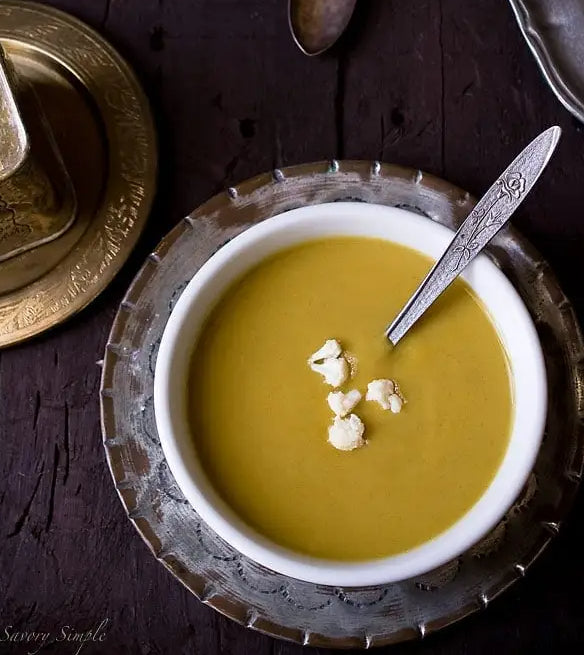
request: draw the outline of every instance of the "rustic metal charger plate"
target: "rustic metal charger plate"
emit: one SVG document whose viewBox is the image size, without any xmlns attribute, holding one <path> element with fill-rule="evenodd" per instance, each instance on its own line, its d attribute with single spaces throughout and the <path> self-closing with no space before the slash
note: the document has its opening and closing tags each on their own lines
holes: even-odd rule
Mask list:
<svg viewBox="0 0 584 655">
<path fill-rule="evenodd" d="M 522 33 L 543 73 L 546 80 L 562 104 L 579 120 L 584 121 L 584 0 L 509 0 Z"/>
<path fill-rule="evenodd" d="M 87 305 L 111 281 L 131 252 L 145 224 L 154 194 L 156 177 L 156 143 L 154 126 L 147 100 L 134 74 L 116 51 L 95 32 L 67 14 L 38 4 L 14 0 L 1 0 L 0 5 L 0 41 L 9 62 L 20 79 L 33 90 L 54 137 L 77 198 L 74 221 L 48 243 L 12 249 L 2 242 L 19 236 L 21 241 L 39 231 L 31 208 L 36 194 L 45 199 L 45 194 L 33 187 L 15 190 L 14 176 L 0 186 L 0 251 L 6 255 L 0 263 L 0 347 L 20 342 L 60 323 Z"/>
<path fill-rule="evenodd" d="M 179 224 L 151 254 L 129 290 L 117 314 L 105 353 L 101 390 L 101 414 L 104 445 L 114 482 L 128 515 L 156 558 L 202 601 L 238 622 L 267 634 L 305 644 L 335 647 L 369 647 L 422 637 L 483 608 L 525 572 L 559 528 L 580 481 L 584 458 L 582 418 L 584 414 L 583 341 L 571 306 L 559 288 L 550 269 L 529 244 L 513 230 L 498 235 L 489 253 L 514 283 L 534 317 L 545 351 L 550 393 L 548 423 L 541 451 L 526 487 L 510 511 L 492 533 L 460 557 L 429 574 L 395 584 L 356 589 L 318 586 L 289 578 L 260 567 L 228 546 L 202 522 L 194 509 L 186 501 L 168 469 L 157 434 L 153 408 L 153 378 L 157 351 L 168 316 L 185 286 L 201 265 L 223 244 L 250 225 L 299 206 L 345 200 L 378 203 L 406 208 L 452 227 L 459 225 L 475 203 L 469 194 L 441 180 L 416 171 L 378 163 L 333 161 L 287 168 L 257 177 L 212 198 Z"/>
</svg>

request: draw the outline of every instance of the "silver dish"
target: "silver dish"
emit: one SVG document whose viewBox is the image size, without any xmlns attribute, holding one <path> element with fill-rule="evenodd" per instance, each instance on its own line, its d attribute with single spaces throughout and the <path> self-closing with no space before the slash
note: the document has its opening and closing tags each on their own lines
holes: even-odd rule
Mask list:
<svg viewBox="0 0 584 655">
<path fill-rule="evenodd" d="M 493 532 L 459 558 L 426 575 L 395 584 L 363 588 L 324 587 L 291 579 L 260 567 L 231 548 L 206 526 L 183 496 L 168 469 L 157 434 L 152 401 L 154 369 L 158 346 L 168 317 L 178 297 L 196 271 L 218 248 L 245 228 L 268 217 L 302 205 L 343 200 L 380 203 L 409 209 L 452 227 L 458 226 L 475 204 L 473 198 L 459 188 L 421 172 L 379 163 L 337 161 L 292 167 L 256 177 L 212 198 L 179 224 L 149 257 L 120 305 L 105 352 L 101 388 L 101 410 L 103 442 L 114 483 L 131 521 L 152 551 L 155 557 L 204 603 L 244 625 L 273 636 L 304 644 L 343 648 L 376 646 L 423 637 L 485 607 L 524 573 L 558 531 L 579 484 L 583 468 L 584 346 L 575 315 L 549 268 L 528 242 L 512 230 L 505 230 L 494 239 L 488 253 L 514 283 L 534 317 L 544 347 L 551 395 L 546 433 L 536 465 L 520 497 Z"/>
<path fill-rule="evenodd" d="M 522 33 L 537 61 L 549 85 L 562 104 L 580 120 L 584 122 L 584 0 L 509 0 Z"/>
</svg>

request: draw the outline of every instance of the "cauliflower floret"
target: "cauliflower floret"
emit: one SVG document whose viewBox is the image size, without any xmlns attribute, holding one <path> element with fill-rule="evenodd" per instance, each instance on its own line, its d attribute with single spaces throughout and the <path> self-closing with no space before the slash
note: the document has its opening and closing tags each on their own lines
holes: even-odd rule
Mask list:
<svg viewBox="0 0 584 655">
<path fill-rule="evenodd" d="M 394 413 L 400 413 L 404 401 L 398 392 L 397 386 L 394 381 L 387 379 L 377 379 L 369 383 L 366 395 L 366 400 L 376 402 L 385 410 L 390 410 Z"/>
<path fill-rule="evenodd" d="M 314 371 L 323 375 L 326 383 L 333 387 L 339 387 L 345 382 L 349 374 L 349 367 L 347 361 L 342 357 L 338 358 L 325 358 L 322 364 L 314 363 L 310 363 L 310 368 Z"/>
<path fill-rule="evenodd" d="M 395 388 L 393 381 L 386 379 L 377 379 L 370 382 L 367 387 L 366 400 L 378 402 L 379 405 L 385 410 L 390 409 L 389 398 L 394 392 Z"/>
<path fill-rule="evenodd" d="M 403 401 L 401 397 L 395 393 L 390 395 L 389 400 L 390 409 L 392 413 L 399 413 L 401 410 L 403 405 Z"/>
<path fill-rule="evenodd" d="M 341 355 L 342 351 L 341 344 L 337 341 L 333 339 L 325 341 L 322 347 L 310 356 L 309 361 L 308 359 L 309 364 L 331 358 L 336 359 Z"/>
<path fill-rule="evenodd" d="M 328 394 L 327 401 L 331 409 L 336 416 L 344 417 L 352 411 L 355 406 L 359 403 L 362 397 L 361 393 L 355 389 L 346 393 L 346 394 L 341 391 L 331 392 Z"/>
<path fill-rule="evenodd" d="M 367 443 L 363 436 L 365 431 L 365 427 L 360 418 L 354 414 L 350 414 L 347 418 L 335 417 L 333 423 L 329 428 L 328 433 L 329 435 L 328 440 L 331 445 L 340 450 L 349 451 L 363 446 Z"/>
</svg>

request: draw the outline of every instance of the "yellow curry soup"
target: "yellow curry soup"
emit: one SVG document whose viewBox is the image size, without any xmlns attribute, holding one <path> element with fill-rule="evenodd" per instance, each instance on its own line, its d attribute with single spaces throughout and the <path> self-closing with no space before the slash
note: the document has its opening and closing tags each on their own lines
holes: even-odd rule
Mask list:
<svg viewBox="0 0 584 655">
<path fill-rule="evenodd" d="M 355 237 L 339 237 L 302 244 L 281 252 L 256 266 L 227 291 L 208 317 L 193 352 L 187 393 L 192 435 L 203 468 L 217 492 L 247 524 L 276 543 L 301 553 L 332 560 L 367 560 L 404 552 L 443 532 L 464 515 L 487 489 L 503 457 L 509 440 L 513 412 L 510 376 L 505 351 L 485 310 L 466 283 L 458 279 L 397 348 L 391 350 L 382 333 L 425 274 L 432 262 L 420 253 L 383 240 Z M 341 389 L 359 389 L 364 397 L 354 410 L 366 425 L 366 446 L 350 452 L 337 451 L 327 441 L 327 429 L 333 418 L 325 398 L 331 389 L 306 364 L 311 353 L 327 339 L 336 338 L 358 361 L 355 374 Z M 367 383 L 376 378 L 395 378 L 408 402 L 397 416 L 364 399 Z"/>
</svg>

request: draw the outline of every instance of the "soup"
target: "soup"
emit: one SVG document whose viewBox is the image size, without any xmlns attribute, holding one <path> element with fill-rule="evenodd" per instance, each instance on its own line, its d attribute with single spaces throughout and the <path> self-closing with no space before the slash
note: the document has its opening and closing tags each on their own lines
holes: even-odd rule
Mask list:
<svg viewBox="0 0 584 655">
<path fill-rule="evenodd" d="M 492 322 L 467 284 L 459 279 L 452 285 L 394 350 L 383 336 L 383 330 L 400 309 L 431 266 L 429 258 L 413 250 L 382 240 L 358 237 L 338 237 L 305 243 L 280 252 L 250 270 L 226 292 L 211 312 L 199 336 L 191 359 L 188 389 L 189 419 L 197 453 L 208 477 L 218 494 L 249 526 L 276 543 L 300 553 L 333 560 L 354 561 L 379 558 L 409 550 L 446 530 L 466 513 L 486 490 L 500 465 L 509 441 L 513 410 L 511 381 L 506 355 Z M 359 389 L 364 397 L 354 410 L 366 425 L 366 445 L 350 452 L 335 450 L 326 438 L 333 416 L 325 398 L 331 390 L 307 365 L 307 359 L 326 339 L 337 339 L 358 364 L 341 390 Z M 381 378 L 397 380 L 406 402 L 398 415 L 383 410 L 377 403 L 364 400 L 368 382 Z"/>
</svg>

